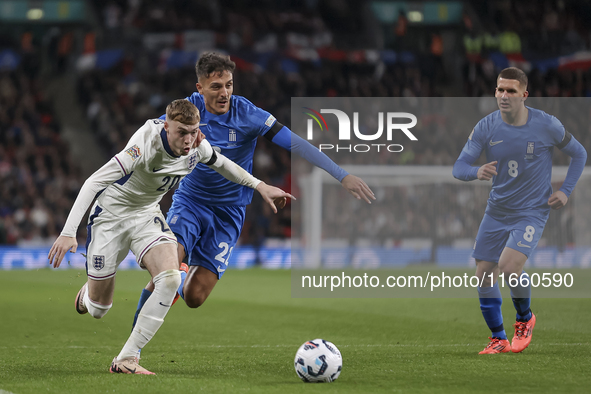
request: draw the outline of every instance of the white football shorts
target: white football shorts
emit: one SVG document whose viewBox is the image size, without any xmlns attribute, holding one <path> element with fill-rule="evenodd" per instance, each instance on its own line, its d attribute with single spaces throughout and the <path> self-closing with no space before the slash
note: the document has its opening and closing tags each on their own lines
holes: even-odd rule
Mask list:
<svg viewBox="0 0 591 394">
<path fill-rule="evenodd" d="M 87 261 L 86 265 L 88 277 L 95 280 L 104 280 L 114 276 L 119 265 L 128 254 L 130 249 L 135 255 L 137 261 L 141 268 L 145 268 L 142 263 L 143 256 L 153 247 L 162 243 L 176 243 L 177 239 L 168 226 L 162 213 L 158 208 L 141 212 L 137 212 L 124 216 L 116 216 L 100 206 L 95 202 L 92 208 L 87 228 Z"/>
</svg>

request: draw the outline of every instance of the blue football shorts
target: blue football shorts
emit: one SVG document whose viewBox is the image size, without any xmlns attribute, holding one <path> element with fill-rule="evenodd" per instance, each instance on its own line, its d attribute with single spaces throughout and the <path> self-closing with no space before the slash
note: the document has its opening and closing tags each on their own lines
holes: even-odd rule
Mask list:
<svg viewBox="0 0 591 394">
<path fill-rule="evenodd" d="M 245 218 L 246 206 L 212 206 L 189 203 L 176 198 L 167 214 L 167 222 L 172 231 L 176 236 L 179 243 L 183 245 L 187 258 L 187 265 L 192 266 L 203 266 L 217 275 L 218 279 L 222 277 L 228 266 L 233 249 L 239 239 Z"/>
<path fill-rule="evenodd" d="M 524 215 L 509 215 L 501 216 L 485 213 L 479 228 L 472 256 L 476 259 L 497 263 L 504 248 L 508 247 L 518 251 L 529 257 L 536 247 L 541 237 L 548 218 L 548 213 L 545 216 L 532 214 Z"/>
</svg>

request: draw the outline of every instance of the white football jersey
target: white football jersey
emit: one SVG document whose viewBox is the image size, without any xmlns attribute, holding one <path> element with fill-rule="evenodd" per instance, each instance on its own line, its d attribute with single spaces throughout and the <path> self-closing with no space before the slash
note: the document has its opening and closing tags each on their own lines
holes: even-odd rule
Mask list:
<svg viewBox="0 0 591 394">
<path fill-rule="evenodd" d="M 160 211 L 158 204 L 165 193 L 172 189 L 200 162 L 205 163 L 226 178 L 236 183 L 255 189 L 261 182 L 235 163 L 218 153 L 215 153 L 207 140 L 203 140 L 198 148 L 191 149 L 188 155 L 176 157 L 171 150 L 163 125 L 165 121 L 158 119 L 151 119 L 146 122 L 132 137 L 123 151 L 114 156 L 111 160 L 89 177 L 83 185 L 69 214 L 61 234 L 62 236 L 75 237 L 78 226 L 85 213 L 96 197 L 98 206 L 117 216 L 146 214 L 148 212 Z"/>
<path fill-rule="evenodd" d="M 177 186 L 181 179 L 189 173 L 200 162 L 207 163 L 212 157 L 213 149 L 207 140 L 203 140 L 198 148 L 192 149 L 187 156 L 174 156 L 169 146 L 164 127 L 164 121 L 159 119 L 150 119 L 132 136 L 124 150 L 113 157 L 121 169 L 122 178 L 110 185 L 101 192 L 97 200 L 100 206 L 114 214 L 123 215 L 133 214 L 134 211 L 145 211 L 156 207 L 165 193 Z"/>
</svg>

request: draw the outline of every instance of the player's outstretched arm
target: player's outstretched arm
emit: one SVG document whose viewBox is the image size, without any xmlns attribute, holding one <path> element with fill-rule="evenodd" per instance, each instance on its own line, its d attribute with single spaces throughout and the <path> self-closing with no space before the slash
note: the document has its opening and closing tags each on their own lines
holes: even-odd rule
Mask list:
<svg viewBox="0 0 591 394">
<path fill-rule="evenodd" d="M 260 182 L 256 189 L 261 195 L 265 202 L 270 206 L 274 213 L 277 213 L 277 208 L 282 209 L 286 204 L 288 198 L 296 201 L 296 198 L 281 189 L 267 184 L 263 182 Z"/>
<path fill-rule="evenodd" d="M 203 150 L 210 152 L 210 156 L 204 155 L 203 161 L 211 168 L 227 179 L 231 181 L 257 190 L 275 213 L 277 213 L 277 207 L 282 208 L 286 205 L 286 198 L 296 199 L 291 194 L 287 193 L 280 189 L 266 184 L 253 176 L 237 164 L 223 155 L 212 150 L 207 141 L 199 147 Z"/>
<path fill-rule="evenodd" d="M 214 170 L 227 179 L 235 183 L 254 189 L 262 182 L 253 176 L 237 164 L 220 153 L 215 153 L 207 141 L 204 141 L 204 143 L 200 145 L 200 148 L 207 153 L 203 157 L 202 162 Z"/>
<path fill-rule="evenodd" d="M 94 200 L 96 195 L 102 190 L 121 177 L 121 171 L 119 166 L 115 160 L 111 160 L 98 170 L 86 180 L 79 193 L 69 214 L 61 234 L 54 243 L 48 255 L 49 262 L 55 268 L 59 267 L 63 258 L 68 250 L 75 252 L 77 247 L 76 236 L 78 226 L 84 215 Z"/>
<path fill-rule="evenodd" d="M 286 127 L 277 122 L 265 136 L 269 138 L 272 134 L 271 141 L 289 151 L 293 151 L 312 164 L 323 169 L 340 182 L 344 188 L 352 194 L 356 199 L 362 199 L 371 204 L 370 200 L 376 200 L 374 193 L 362 179 L 348 173 L 334 162 L 325 154 L 320 151 L 307 141 L 303 139 Z"/>
</svg>

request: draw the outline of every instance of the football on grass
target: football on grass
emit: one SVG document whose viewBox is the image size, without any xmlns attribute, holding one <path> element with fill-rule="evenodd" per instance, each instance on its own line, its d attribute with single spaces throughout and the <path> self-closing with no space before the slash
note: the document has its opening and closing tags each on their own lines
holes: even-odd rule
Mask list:
<svg viewBox="0 0 591 394">
<path fill-rule="evenodd" d="M 338 378 L 341 372 L 342 366 L 342 360 L 341 353 L 334 344 L 322 339 L 316 339 L 314 340 L 305 342 L 298 350 L 296 354 L 294 364 L 297 375 L 305 382 L 332 382 Z"/>
</svg>

